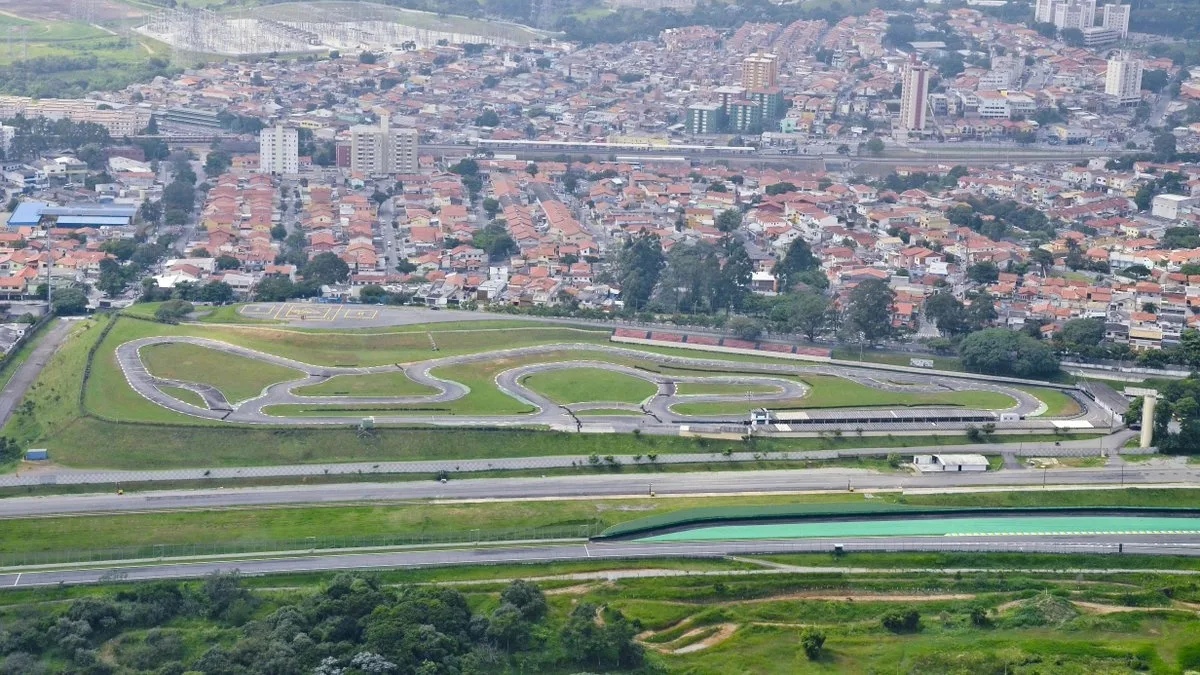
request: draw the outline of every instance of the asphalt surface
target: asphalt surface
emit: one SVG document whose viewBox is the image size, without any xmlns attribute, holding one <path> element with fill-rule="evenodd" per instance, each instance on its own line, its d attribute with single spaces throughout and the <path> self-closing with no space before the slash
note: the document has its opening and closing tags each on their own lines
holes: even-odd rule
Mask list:
<svg viewBox="0 0 1200 675">
<path fill-rule="evenodd" d="M 13 412 L 50 358 L 70 333 L 71 322 L 58 319 L 43 336 L 26 361 L 19 366 L 0 394 L 0 427 L 4 426 L 12 416 Z"/>
<path fill-rule="evenodd" d="M 179 336 L 155 336 L 122 343 L 115 353 L 129 385 L 142 396 L 163 407 L 193 417 L 239 423 L 302 426 L 351 424 L 361 415 L 280 416 L 264 412 L 265 407 L 284 405 L 408 406 L 452 403 L 470 393 L 465 385 L 433 375 L 435 369 L 512 358 L 568 352 L 580 354 L 581 360 L 520 366 L 501 372 L 495 379 L 498 390 L 535 409 L 532 413 L 508 415 L 419 414 L 381 410 L 370 413 L 378 424 L 424 424 L 455 427 L 538 426 L 581 432 L 588 424 L 612 431 L 675 435 L 685 423 L 694 431 L 741 433 L 747 414 L 683 415 L 673 408 L 680 403 L 745 403 L 752 397 L 755 405 L 799 400 L 807 393 L 806 387 L 777 375 L 832 375 L 878 390 L 899 393 L 987 391 L 1007 395 L 1015 401 L 1005 412 L 1017 413 L 1022 419 L 997 422 L 998 429 L 1052 429 L 1055 422 L 1037 417 L 1046 406 L 1030 394 L 1009 385 L 937 374 L 922 375 L 888 372 L 885 379 L 878 371 L 825 364 L 735 364 L 726 360 L 662 355 L 651 352 L 589 343 L 543 345 L 432 359 L 416 363 L 355 367 L 319 366 L 211 339 Z M 266 387 L 259 396 L 240 402 L 230 402 L 215 388 L 159 378 L 147 372 L 139 351 L 148 346 L 171 343 L 188 343 L 297 370 L 300 378 Z M 574 410 L 616 408 L 633 409 L 618 402 L 593 401 L 583 406 L 563 407 L 523 385 L 522 380 L 529 375 L 571 368 L 591 368 L 617 372 L 654 383 L 658 393 L 638 406 L 642 414 L 577 417 Z M 972 423 L 954 418 L 972 414 L 995 412 L 948 406 L 922 408 L 913 414 L 870 407 L 806 411 L 802 429 L 812 431 L 845 429 L 850 418 L 864 430 L 928 432 L 937 429 L 962 429 Z M 299 396 L 294 390 L 328 381 L 329 377 L 399 372 L 437 392 L 429 395 L 378 397 L 330 396 Z M 630 367 L 583 359 L 590 352 L 712 372 L 734 368 L 751 374 L 698 376 L 667 376 Z M 677 383 L 704 382 L 777 387 L 776 393 L 680 396 L 674 388 Z M 207 409 L 185 402 L 162 391 L 163 386 L 184 387 L 204 397 Z M 1107 426 L 1107 417 L 1099 408 L 1082 403 L 1084 421 L 1096 428 Z M 912 417 L 945 418 L 935 424 Z"/>
<path fill-rule="evenodd" d="M 854 469 L 828 469 L 666 473 L 658 474 L 606 474 L 517 478 L 452 479 L 444 483 L 431 480 L 384 483 L 352 483 L 241 488 L 150 491 L 118 495 L 115 491 L 101 494 L 12 497 L 0 500 L 0 519 L 65 514 L 120 512 L 150 512 L 158 510 L 368 502 L 402 502 L 408 500 L 503 500 L 646 497 L 652 492 L 659 497 L 756 494 L 783 494 L 824 491 L 941 490 L 978 487 L 992 489 L 1071 486 L 1200 486 L 1200 466 L 1173 466 L 1131 465 L 1081 469 L 1022 470 L 974 473 L 896 474 Z"/>
<path fill-rule="evenodd" d="M 784 540 L 674 544 L 660 543 L 615 542 L 544 545 L 504 548 L 468 548 L 377 553 L 352 553 L 239 560 L 234 562 L 209 562 L 138 564 L 98 568 L 0 574 L 0 589 L 107 581 L 131 581 L 199 577 L 212 573 L 237 571 L 246 575 L 315 572 L 356 569 L 376 569 L 517 563 L 543 563 L 561 561 L 641 559 L 652 558 L 714 558 L 732 555 L 808 552 L 831 552 L 835 544 L 841 544 L 845 552 L 906 551 L 1064 553 L 1116 553 L 1121 545 L 1125 554 L 1149 554 L 1200 555 L 1200 542 L 1195 537 L 1172 535 L 1114 535 L 1110 536 L 988 537 L 911 537 Z M 1114 555 L 1114 566 L 1119 566 L 1119 557 Z"/>
</svg>

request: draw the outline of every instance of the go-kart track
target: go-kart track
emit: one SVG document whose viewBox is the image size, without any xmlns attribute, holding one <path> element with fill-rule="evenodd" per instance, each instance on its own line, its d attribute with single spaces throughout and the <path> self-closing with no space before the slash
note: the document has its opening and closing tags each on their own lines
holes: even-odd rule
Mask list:
<svg viewBox="0 0 1200 675">
<path fill-rule="evenodd" d="M 934 432 L 993 422 L 998 429 L 1049 430 L 1063 427 L 1063 420 L 1039 418 L 1047 406 L 1029 393 L 1010 385 L 943 375 L 914 375 L 832 365 L 742 363 L 725 360 L 663 355 L 649 351 L 585 343 L 549 344 L 433 359 L 415 363 L 358 367 L 318 366 L 224 342 L 200 337 L 158 336 L 132 340 L 116 347 L 117 361 L 132 389 L 159 406 L 190 416 L 233 423 L 291 426 L 349 425 L 368 415 L 379 425 L 429 425 L 467 427 L 527 426 L 569 431 L 639 431 L 673 435 L 682 432 L 745 433 L 748 415 L 685 415 L 672 409 L 683 403 L 739 403 L 770 409 L 773 403 L 803 401 L 809 386 L 788 376 L 811 375 L 835 376 L 872 389 L 908 394 L 918 393 L 991 392 L 1010 397 L 1014 404 L 1004 411 L 949 406 L 909 407 L 816 408 L 773 415 L 757 432 L 787 432 L 840 430 Z M 184 343 L 293 369 L 304 376 L 268 386 L 257 396 L 244 401 L 230 401 L 214 386 L 154 376 L 142 360 L 141 349 L 165 343 Z M 579 355 L 576 360 L 519 365 L 495 376 L 496 389 L 534 409 L 525 414 L 477 415 L 428 410 L 429 404 L 450 404 L 471 392 L 464 384 L 433 375 L 437 368 L 565 352 Z M 593 401 L 560 405 L 525 385 L 525 378 L 539 373 L 582 368 L 605 370 L 651 382 L 657 392 L 640 403 Z M 402 396 L 303 396 L 295 390 L 324 382 L 335 376 L 379 374 L 399 372 L 436 393 Z M 1106 413 L 1080 399 L 1082 412 L 1068 423 L 1071 429 L 1106 428 L 1109 422 Z M 693 383 L 753 388 L 760 394 L 678 394 L 676 385 Z M 600 357 L 634 359 L 663 366 L 698 371 L 696 376 L 667 375 L 604 361 Z M 165 392 L 162 387 L 187 389 L 202 397 L 206 408 L 185 402 Z M 305 415 L 283 416 L 269 413 L 271 406 L 305 406 Z M 323 416 L 320 406 L 340 406 Z M 421 406 L 427 409 L 404 410 L 404 406 Z M 1001 420 L 1000 412 L 1014 413 Z"/>
</svg>

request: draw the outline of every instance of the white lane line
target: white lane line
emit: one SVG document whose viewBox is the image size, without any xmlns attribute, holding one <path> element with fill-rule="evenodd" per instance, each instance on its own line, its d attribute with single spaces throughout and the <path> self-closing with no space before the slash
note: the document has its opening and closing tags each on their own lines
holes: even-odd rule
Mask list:
<svg viewBox="0 0 1200 675">
<path fill-rule="evenodd" d="M 18 573 L 12 585 L 14 587 L 18 585 L 22 575 L 22 573 Z"/>
<path fill-rule="evenodd" d="M 584 548 L 588 558 L 592 558 L 590 551 L 587 546 L 585 543 Z"/>
</svg>

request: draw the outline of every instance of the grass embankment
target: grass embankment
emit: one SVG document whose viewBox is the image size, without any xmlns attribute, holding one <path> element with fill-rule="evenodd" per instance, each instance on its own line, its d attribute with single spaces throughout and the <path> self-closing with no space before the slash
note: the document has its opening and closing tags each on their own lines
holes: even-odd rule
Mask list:
<svg viewBox="0 0 1200 675">
<path fill-rule="evenodd" d="M 319 384 L 294 389 L 295 394 L 303 396 L 346 396 L 361 397 L 410 396 L 436 394 L 437 390 L 413 381 L 404 372 L 393 372 L 389 373 L 375 373 L 359 375 L 341 375 L 335 376 Z"/>
<path fill-rule="evenodd" d="M 1046 404 L 1047 410 L 1041 415 L 1047 417 L 1071 417 L 1079 414 L 1082 410 L 1080 403 L 1070 395 L 1063 391 L 1045 388 L 1019 386 L 1015 388 L 1031 395 Z"/>
<path fill-rule="evenodd" d="M 702 395 L 737 395 L 775 393 L 780 392 L 782 388 L 763 384 L 749 384 L 743 385 L 727 383 L 684 382 L 676 385 L 676 393 L 681 396 Z"/>
<path fill-rule="evenodd" d="M 565 405 L 594 402 L 611 402 L 637 404 L 654 395 L 658 388 L 650 381 L 629 375 L 597 368 L 571 368 L 533 374 L 526 377 L 522 383 L 531 390 L 541 394 L 558 404 Z"/>
<path fill-rule="evenodd" d="M 801 495 L 558 500 L 444 504 L 421 502 L 401 504 L 257 508 L 15 519 L 3 521 L 7 536 L 0 541 L 0 555 L 158 545 L 211 544 L 262 544 L 268 551 L 274 542 L 295 542 L 314 536 L 321 545 L 353 545 L 352 536 L 365 545 L 371 538 L 403 537 L 461 540 L 472 530 L 479 529 L 484 539 L 496 538 L 490 533 L 529 530 L 588 531 L 597 533 L 613 526 L 648 517 L 661 518 L 692 509 L 801 506 L 852 513 L 865 508 L 944 507 L 1036 507 L 1121 506 L 1168 507 L 1200 502 L 1200 489 L 1128 489 L 1124 490 L 1028 491 L 969 494 L 918 495 L 878 492 L 870 500 L 857 493 Z"/>
<path fill-rule="evenodd" d="M 163 378 L 210 385 L 217 388 L 232 404 L 259 396 L 264 389 L 273 384 L 305 377 L 305 373 L 264 361 L 186 343 L 166 343 L 149 345 L 140 350 L 141 359 L 151 374 Z"/>
<path fill-rule="evenodd" d="M 180 387 L 163 386 L 158 388 L 163 392 L 176 399 L 189 404 L 205 409 L 208 407 L 202 396 L 191 390 Z"/>
</svg>

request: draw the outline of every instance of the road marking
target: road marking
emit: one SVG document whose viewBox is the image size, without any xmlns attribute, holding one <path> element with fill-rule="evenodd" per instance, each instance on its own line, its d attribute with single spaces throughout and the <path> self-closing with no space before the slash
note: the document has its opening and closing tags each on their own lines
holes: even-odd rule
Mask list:
<svg viewBox="0 0 1200 675">
<path fill-rule="evenodd" d="M 16 577 L 12 585 L 14 587 L 18 585 L 22 575 L 22 573 L 17 573 Z"/>
<path fill-rule="evenodd" d="M 272 318 L 276 320 L 278 319 L 281 312 L 287 307 L 287 303 L 280 303 L 277 307 L 273 317 Z"/>
<path fill-rule="evenodd" d="M 588 558 L 592 557 L 587 545 L 585 544 L 584 543 L 585 554 L 586 552 Z"/>
</svg>

